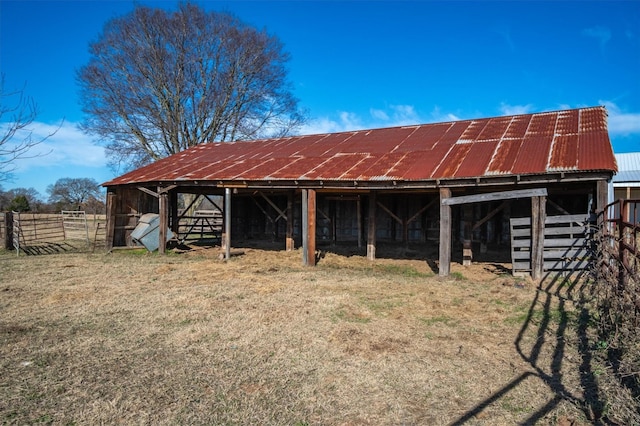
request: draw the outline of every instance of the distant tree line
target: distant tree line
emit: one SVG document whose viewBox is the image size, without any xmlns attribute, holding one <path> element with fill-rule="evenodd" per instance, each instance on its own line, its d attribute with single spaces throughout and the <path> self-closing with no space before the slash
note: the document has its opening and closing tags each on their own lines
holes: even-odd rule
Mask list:
<svg viewBox="0 0 640 426">
<path fill-rule="evenodd" d="M 81 210 L 95 214 L 101 214 L 105 212 L 104 196 L 101 187 L 93 178 L 63 178 L 58 180 L 53 184 L 48 186 L 46 190 L 47 194 L 46 198 L 34 188 L 16 188 L 5 190 L 0 184 L 0 211 L 41 212 L 58 212 L 62 210 Z"/>
</svg>

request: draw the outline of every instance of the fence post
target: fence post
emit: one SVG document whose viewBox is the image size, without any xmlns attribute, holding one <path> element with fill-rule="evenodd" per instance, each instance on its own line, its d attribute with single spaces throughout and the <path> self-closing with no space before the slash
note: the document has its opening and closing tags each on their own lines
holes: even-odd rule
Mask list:
<svg viewBox="0 0 640 426">
<path fill-rule="evenodd" d="M 9 211 L 4 213 L 4 227 L 5 231 L 4 236 L 4 242 L 3 242 L 5 250 L 10 250 L 14 249 L 13 242 L 13 211 Z"/>
<path fill-rule="evenodd" d="M 618 256 L 619 260 L 618 273 L 618 277 L 619 289 L 624 288 L 626 271 L 625 272 L 626 260 L 626 244 L 628 241 L 629 236 L 626 232 L 626 223 L 629 213 L 629 203 L 622 199 L 620 201 L 620 208 L 619 217 L 617 218 L 618 234 Z"/>
</svg>

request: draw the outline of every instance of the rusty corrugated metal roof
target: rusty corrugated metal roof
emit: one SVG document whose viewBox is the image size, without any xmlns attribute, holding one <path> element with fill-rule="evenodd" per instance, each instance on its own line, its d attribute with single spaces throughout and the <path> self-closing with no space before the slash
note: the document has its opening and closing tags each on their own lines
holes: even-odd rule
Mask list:
<svg viewBox="0 0 640 426">
<path fill-rule="evenodd" d="M 469 178 L 500 175 L 541 174 L 560 171 L 616 171 L 616 163 L 607 130 L 607 112 L 603 106 L 550 112 L 378 129 L 293 137 L 245 142 L 203 144 L 130 172 L 103 184 L 108 187 L 123 184 L 178 181 L 308 181 L 427 181 L 452 178 Z"/>
</svg>

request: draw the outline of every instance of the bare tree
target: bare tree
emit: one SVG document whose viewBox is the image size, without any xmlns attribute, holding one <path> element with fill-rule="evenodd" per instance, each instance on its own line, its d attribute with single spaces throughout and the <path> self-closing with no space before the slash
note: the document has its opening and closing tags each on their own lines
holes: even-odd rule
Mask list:
<svg viewBox="0 0 640 426">
<path fill-rule="evenodd" d="M 91 178 L 62 178 L 57 180 L 54 184 L 47 186 L 47 192 L 49 195 L 49 203 L 56 204 L 61 209 L 68 209 L 73 210 L 83 208 L 85 203 L 95 198 L 101 198 L 101 191 L 99 183 Z"/>
<path fill-rule="evenodd" d="M 30 127 L 38 115 L 38 108 L 33 98 L 26 96 L 23 89 L 6 92 L 4 85 L 4 73 L 0 77 L 0 181 L 9 180 L 16 167 L 15 162 L 20 159 L 31 158 L 42 154 L 33 155 L 29 151 L 36 146 L 55 134 L 57 130 L 44 137 L 34 138 L 33 131 Z"/>
<path fill-rule="evenodd" d="M 30 207 L 30 211 L 40 211 L 43 207 L 43 202 L 41 194 L 33 187 L 26 188 L 22 187 L 18 187 L 3 192 L 0 187 L 0 212 L 4 209 L 10 209 L 7 207 L 9 203 L 17 197 L 24 197 Z"/>
<path fill-rule="evenodd" d="M 285 65 L 289 58 L 276 37 L 248 26 L 229 14 L 207 11 L 187 2 L 173 12 L 138 5 L 130 14 L 108 21 L 99 39 L 90 45 L 90 62 L 78 71 L 81 104 L 87 116 L 81 127 L 84 131 L 98 136 L 105 144 L 111 166 L 139 166 L 203 143 L 283 136 L 292 132 L 305 120 L 290 89 Z"/>
</svg>

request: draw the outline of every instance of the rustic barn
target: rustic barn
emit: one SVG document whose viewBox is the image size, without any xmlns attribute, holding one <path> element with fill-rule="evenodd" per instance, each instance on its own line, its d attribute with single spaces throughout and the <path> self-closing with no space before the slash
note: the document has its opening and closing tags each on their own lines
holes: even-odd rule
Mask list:
<svg viewBox="0 0 640 426">
<path fill-rule="evenodd" d="M 303 263 L 314 266 L 319 249 L 346 246 L 375 260 L 377 247 L 398 247 L 401 254 L 429 253 L 440 275 L 449 275 L 451 260 L 467 262 L 511 252 L 510 218 L 529 218 L 531 238 L 526 252 L 528 272 L 538 278 L 546 267 L 543 256 L 546 215 L 586 215 L 607 205 L 608 183 L 617 169 L 607 129 L 607 113 L 604 106 L 569 110 L 398 127 L 241 142 L 203 144 L 138 169 L 102 184 L 107 187 L 107 247 L 132 245 L 130 235 L 142 214 L 151 212 L 160 214 L 160 251 L 164 251 L 168 233 L 179 237 L 185 221 L 193 221 L 193 196 L 204 197 L 219 208 L 221 243 L 227 251 L 250 240 L 266 240 L 288 251 L 302 246 Z"/>
</svg>

